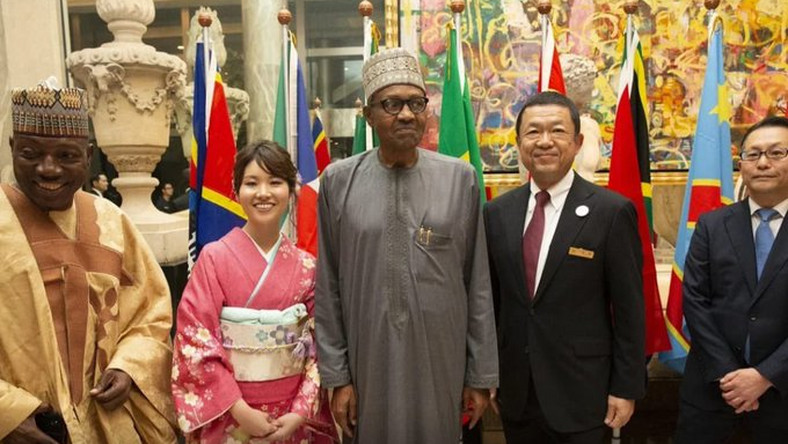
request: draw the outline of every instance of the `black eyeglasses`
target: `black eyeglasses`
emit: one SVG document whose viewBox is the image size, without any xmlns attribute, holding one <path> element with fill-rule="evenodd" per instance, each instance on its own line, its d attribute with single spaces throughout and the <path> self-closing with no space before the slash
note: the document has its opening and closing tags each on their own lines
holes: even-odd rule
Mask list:
<svg viewBox="0 0 788 444">
<path fill-rule="evenodd" d="M 763 151 L 757 150 L 750 150 L 742 152 L 740 156 L 741 161 L 748 162 L 757 162 L 764 154 L 768 160 L 779 161 L 788 157 L 788 147 L 773 147 Z"/>
<path fill-rule="evenodd" d="M 405 100 L 406 99 L 393 98 L 385 99 L 378 102 L 370 103 L 369 106 L 373 106 L 380 105 L 386 113 L 393 115 L 399 114 L 406 103 L 411 112 L 415 114 L 419 114 L 425 111 L 428 101 L 428 97 L 415 97 Z"/>
</svg>

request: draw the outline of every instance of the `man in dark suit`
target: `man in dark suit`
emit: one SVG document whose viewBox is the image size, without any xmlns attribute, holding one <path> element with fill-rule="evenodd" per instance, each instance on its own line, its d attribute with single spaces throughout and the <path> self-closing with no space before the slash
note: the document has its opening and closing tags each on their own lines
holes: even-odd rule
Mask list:
<svg viewBox="0 0 788 444">
<path fill-rule="evenodd" d="M 635 206 L 624 197 L 586 181 L 572 171 L 572 163 L 582 143 L 577 108 L 567 97 L 554 92 L 545 92 L 529 98 L 518 117 L 516 130 L 520 159 L 532 175 L 529 183 L 505 194 L 486 205 L 484 215 L 499 336 L 500 388 L 497 399 L 508 443 L 600 443 L 609 428 L 626 425 L 634 410 L 634 400 L 645 395 L 645 328 L 641 273 L 642 257 Z"/>
<path fill-rule="evenodd" d="M 698 220 L 685 262 L 683 294 L 683 307 L 692 342 L 681 387 L 681 400 L 676 443 L 722 443 L 732 435 L 737 425 L 745 423 L 756 443 L 788 443 L 788 224 L 783 223 L 788 205 L 788 118 L 770 117 L 752 126 L 743 137 L 740 168 L 741 176 L 749 191 L 749 198 L 701 216 Z"/>
<path fill-rule="evenodd" d="M 90 180 L 91 188 L 89 192 L 94 194 L 100 197 L 104 197 L 104 193 L 106 193 L 109 187 L 109 182 L 106 175 L 102 173 L 92 175 Z"/>
</svg>

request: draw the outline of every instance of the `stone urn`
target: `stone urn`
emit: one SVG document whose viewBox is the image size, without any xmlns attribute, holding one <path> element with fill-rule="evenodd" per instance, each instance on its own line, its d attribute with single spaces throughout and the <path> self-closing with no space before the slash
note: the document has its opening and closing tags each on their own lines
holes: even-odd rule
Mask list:
<svg viewBox="0 0 788 444">
<path fill-rule="evenodd" d="M 122 208 L 142 232 L 162 265 L 171 265 L 184 262 L 187 255 L 188 219 L 163 213 L 153 206 L 150 196 L 158 181 L 151 174 L 169 143 L 171 118 L 175 102 L 183 98 L 186 75 L 186 65 L 179 57 L 158 51 L 153 47 L 142 42 L 142 37 L 155 16 L 154 0 L 96 0 L 97 12 L 114 36 L 114 40 L 99 47 L 85 49 L 69 54 L 65 63 L 79 86 L 87 89 L 89 108 L 97 144 L 106 154 L 120 174 L 112 183 L 123 196 Z"/>
</svg>

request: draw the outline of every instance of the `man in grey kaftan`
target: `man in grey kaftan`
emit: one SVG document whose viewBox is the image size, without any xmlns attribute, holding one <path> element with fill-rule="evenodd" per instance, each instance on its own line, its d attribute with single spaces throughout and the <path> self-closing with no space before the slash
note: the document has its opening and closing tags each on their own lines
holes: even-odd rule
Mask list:
<svg viewBox="0 0 788 444">
<path fill-rule="evenodd" d="M 316 323 L 321 381 L 326 388 L 352 387 L 357 404 L 357 421 L 353 431 L 354 443 L 457 443 L 461 434 L 460 415 L 465 389 L 488 395 L 487 389 L 498 386 L 498 363 L 484 228 L 480 213 L 480 193 L 475 171 L 465 162 L 415 147 L 422 134 L 415 134 L 408 154 L 417 160 L 406 166 L 389 166 L 386 161 L 387 140 L 399 137 L 387 133 L 386 123 L 372 116 L 371 123 L 381 135 L 381 147 L 331 165 L 324 174 L 319 193 L 319 247 L 316 298 Z M 407 101 L 408 109 L 400 102 L 399 119 L 422 118 L 420 104 Z M 372 90 L 395 91 L 401 84 L 388 88 Z M 487 399 L 474 407 L 483 410 Z"/>
</svg>

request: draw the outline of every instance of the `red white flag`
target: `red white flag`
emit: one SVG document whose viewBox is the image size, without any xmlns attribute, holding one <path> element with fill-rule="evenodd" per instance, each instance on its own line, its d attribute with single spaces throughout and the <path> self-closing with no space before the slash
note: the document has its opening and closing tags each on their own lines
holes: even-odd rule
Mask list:
<svg viewBox="0 0 788 444">
<path fill-rule="evenodd" d="M 296 246 L 316 256 L 318 251 L 317 214 L 317 203 L 319 188 L 319 177 L 301 187 L 297 202 L 297 210 L 296 208 L 297 220 L 296 228 L 297 236 Z"/>
<path fill-rule="evenodd" d="M 538 92 L 550 90 L 566 95 L 566 90 L 553 30 L 549 16 L 543 13 L 540 18 L 542 30 L 542 43 L 539 75 Z"/>
</svg>

